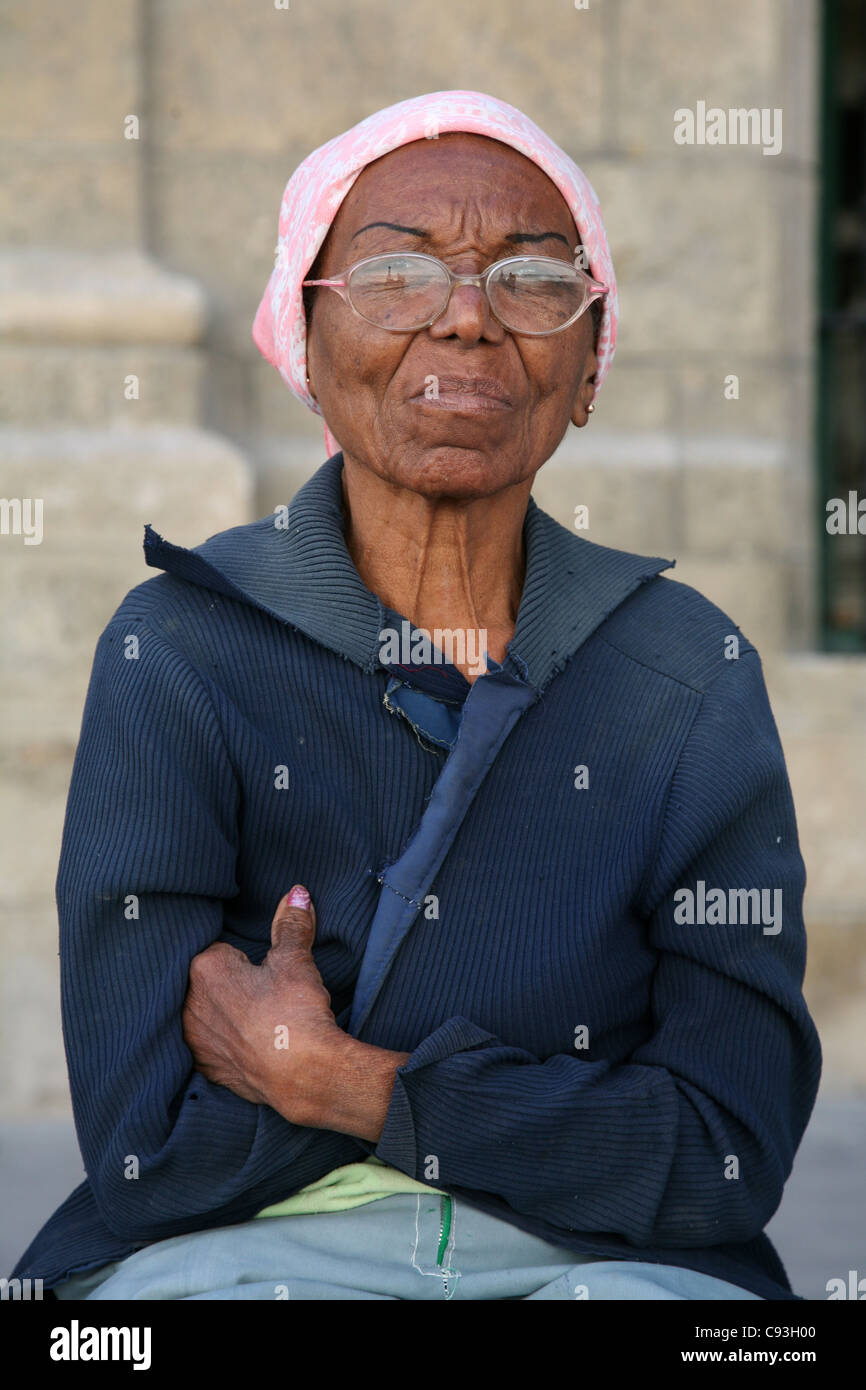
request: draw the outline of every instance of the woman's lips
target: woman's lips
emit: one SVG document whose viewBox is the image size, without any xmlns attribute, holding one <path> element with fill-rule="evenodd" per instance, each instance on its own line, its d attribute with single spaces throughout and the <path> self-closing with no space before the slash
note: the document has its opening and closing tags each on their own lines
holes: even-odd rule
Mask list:
<svg viewBox="0 0 866 1390">
<path fill-rule="evenodd" d="M 473 415 L 513 409 L 512 401 L 502 384 L 492 379 L 476 377 L 436 377 L 431 373 L 432 380 L 422 390 L 411 398 L 411 403 L 422 406 L 462 415 Z"/>
</svg>

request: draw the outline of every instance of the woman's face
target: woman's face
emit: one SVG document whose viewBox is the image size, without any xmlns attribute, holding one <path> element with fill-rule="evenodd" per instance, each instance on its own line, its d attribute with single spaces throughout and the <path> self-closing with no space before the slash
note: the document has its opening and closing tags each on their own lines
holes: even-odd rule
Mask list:
<svg viewBox="0 0 866 1390">
<path fill-rule="evenodd" d="M 558 446 L 570 421 L 584 425 L 597 365 L 589 310 L 567 329 L 549 337 L 533 338 L 511 334 L 492 316 L 483 289 L 456 285 L 446 310 L 428 329 L 396 334 L 366 323 L 334 292 L 318 289 L 308 335 L 308 368 L 312 391 L 346 456 L 393 483 L 432 498 L 472 499 L 531 478 Z M 571 212 L 557 188 L 538 166 L 510 147 L 479 135 L 453 133 L 399 147 L 363 170 L 340 207 L 321 251 L 315 278 L 329 279 L 363 257 L 390 251 L 419 251 L 437 256 L 456 273 L 478 274 L 495 261 L 514 255 L 539 254 L 572 263 L 579 239 Z M 485 381 L 497 383 L 506 400 L 481 399 Z M 432 375 L 438 379 L 439 400 L 427 399 L 425 384 Z"/>
</svg>

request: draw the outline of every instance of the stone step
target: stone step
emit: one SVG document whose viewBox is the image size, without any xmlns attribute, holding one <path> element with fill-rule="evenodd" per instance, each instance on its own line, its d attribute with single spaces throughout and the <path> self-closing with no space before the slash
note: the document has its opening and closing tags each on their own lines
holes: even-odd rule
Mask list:
<svg viewBox="0 0 866 1390">
<path fill-rule="evenodd" d="M 189 425 L 200 420 L 205 358 L 197 346 L 205 333 L 207 309 L 204 291 L 194 280 L 168 271 L 140 252 L 93 254 L 52 249 L 0 247 L 0 416 L 6 424 L 66 424 L 102 428 L 148 426 L 161 419 Z"/>
<path fill-rule="evenodd" d="M 192 547 L 221 530 L 254 519 L 254 478 L 246 458 L 230 441 L 199 429 L 165 426 L 123 430 L 0 430 L 3 497 L 0 501 L 0 564 L 3 576 L 3 602 L 0 608 L 0 672 L 4 713 L 0 743 L 7 748 L 27 747 L 38 760 L 40 744 L 75 741 L 96 638 L 128 590 L 158 573 L 144 563 L 142 545 L 146 521 L 173 543 Z"/>
<path fill-rule="evenodd" d="M 140 251 L 91 253 L 44 248 L 0 247 L 0 337 L 7 340 L 79 344 L 142 343 L 189 345 L 201 340 L 206 320 L 206 299 L 202 287 L 192 279 L 169 271 Z"/>
<path fill-rule="evenodd" d="M 182 425 L 195 425 L 202 417 L 202 394 L 206 362 L 205 355 L 197 348 L 136 343 L 110 346 L 41 344 L 0 341 L 0 418 L 5 424 L 26 427 L 37 421 L 40 427 L 61 424 L 102 428 L 148 426 L 165 420 Z"/>
</svg>

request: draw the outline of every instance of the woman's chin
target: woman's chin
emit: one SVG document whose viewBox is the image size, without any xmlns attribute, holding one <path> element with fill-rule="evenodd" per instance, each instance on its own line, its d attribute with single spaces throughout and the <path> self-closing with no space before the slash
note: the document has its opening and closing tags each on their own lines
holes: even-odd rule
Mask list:
<svg viewBox="0 0 866 1390">
<path fill-rule="evenodd" d="M 518 461 L 512 459 L 503 451 L 475 445 L 439 444 L 427 448 L 413 442 L 397 457 L 392 456 L 388 470 L 389 481 L 430 498 L 447 498 L 465 500 L 489 496 L 522 480 Z"/>
</svg>

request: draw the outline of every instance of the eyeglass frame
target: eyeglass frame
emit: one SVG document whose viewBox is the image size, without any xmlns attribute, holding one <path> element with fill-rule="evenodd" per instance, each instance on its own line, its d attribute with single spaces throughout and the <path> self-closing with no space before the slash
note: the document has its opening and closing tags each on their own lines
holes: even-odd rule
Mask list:
<svg viewBox="0 0 866 1390">
<path fill-rule="evenodd" d="M 581 267 L 560 258 L 524 255 L 506 258 L 493 263 L 478 275 L 458 275 L 439 259 L 426 253 L 406 251 L 388 251 L 365 257 L 338 273 L 334 279 L 302 281 L 302 287 L 321 287 L 334 289 L 356 314 L 370 324 L 385 331 L 400 333 L 416 332 L 429 327 L 447 311 L 456 284 L 472 284 L 484 290 L 489 310 L 498 323 L 507 331 L 521 336 L 538 337 L 552 336 L 573 325 L 594 302 L 609 292 L 609 287 L 592 277 Z M 442 308 L 429 319 L 410 328 L 393 328 L 377 323 L 359 310 L 352 301 L 349 289 L 350 276 L 360 267 L 374 261 L 396 256 L 432 262 L 446 272 L 450 281 L 446 298 Z M 551 330 L 531 331 L 509 328 L 497 315 L 491 302 L 487 283 L 493 272 L 504 266 L 529 261 L 551 262 L 560 267 L 565 265 L 583 280 L 586 288 L 586 296 L 581 308 L 564 323 Z"/>
</svg>

